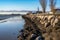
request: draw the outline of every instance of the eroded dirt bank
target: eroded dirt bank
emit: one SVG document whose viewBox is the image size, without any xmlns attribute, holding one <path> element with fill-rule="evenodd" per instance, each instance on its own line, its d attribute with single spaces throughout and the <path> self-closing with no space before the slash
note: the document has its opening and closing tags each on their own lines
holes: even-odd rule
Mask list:
<svg viewBox="0 0 60 40">
<path fill-rule="evenodd" d="M 52 15 L 54 14 L 27 14 L 29 15 L 25 15 L 21 16 L 25 19 L 25 21 L 24 30 L 23 28 L 20 32 L 20 35 L 18 36 L 18 40 L 60 40 L 60 14 Z"/>
</svg>

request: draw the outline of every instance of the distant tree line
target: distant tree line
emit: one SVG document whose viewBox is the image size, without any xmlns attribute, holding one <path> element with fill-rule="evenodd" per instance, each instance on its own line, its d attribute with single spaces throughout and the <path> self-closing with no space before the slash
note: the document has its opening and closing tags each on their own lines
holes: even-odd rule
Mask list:
<svg viewBox="0 0 60 40">
<path fill-rule="evenodd" d="M 55 13 L 55 9 L 56 3 L 57 0 L 49 0 L 50 7 L 51 11 L 51 12 Z M 45 13 L 46 12 L 47 2 L 48 0 L 39 0 L 40 3 L 43 11 Z"/>
</svg>

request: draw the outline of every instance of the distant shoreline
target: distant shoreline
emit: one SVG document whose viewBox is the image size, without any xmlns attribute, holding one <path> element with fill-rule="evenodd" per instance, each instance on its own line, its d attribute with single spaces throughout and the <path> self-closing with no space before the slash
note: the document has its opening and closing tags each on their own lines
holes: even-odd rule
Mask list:
<svg viewBox="0 0 60 40">
<path fill-rule="evenodd" d="M 18 16 L 22 16 L 19 14 L 13 14 L 7 15 L 1 14 L 0 16 L 0 20 L 3 20 L 8 18 Z"/>
</svg>

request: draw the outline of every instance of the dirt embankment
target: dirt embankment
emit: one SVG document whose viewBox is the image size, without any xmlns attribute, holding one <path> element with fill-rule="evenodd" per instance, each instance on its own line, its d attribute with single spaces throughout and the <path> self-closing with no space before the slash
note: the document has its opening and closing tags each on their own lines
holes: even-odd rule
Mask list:
<svg viewBox="0 0 60 40">
<path fill-rule="evenodd" d="M 48 15 L 50 16 L 46 15 L 42 15 L 38 14 L 40 15 L 32 14 L 27 15 L 22 16 L 25 20 L 24 30 L 23 28 L 20 32 L 20 35 L 18 36 L 18 40 L 60 40 L 60 16 L 56 15 Z"/>
</svg>

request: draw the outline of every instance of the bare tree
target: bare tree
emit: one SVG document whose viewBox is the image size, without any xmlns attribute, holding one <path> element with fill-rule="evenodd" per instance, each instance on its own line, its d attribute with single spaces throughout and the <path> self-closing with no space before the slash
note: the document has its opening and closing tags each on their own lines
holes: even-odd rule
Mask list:
<svg viewBox="0 0 60 40">
<path fill-rule="evenodd" d="M 40 3 L 42 7 L 43 12 L 45 13 L 46 12 L 47 0 L 39 0 Z"/>
<path fill-rule="evenodd" d="M 50 0 L 50 5 L 51 13 L 52 11 L 54 15 L 56 10 L 55 9 L 56 4 L 56 0 Z"/>
</svg>

